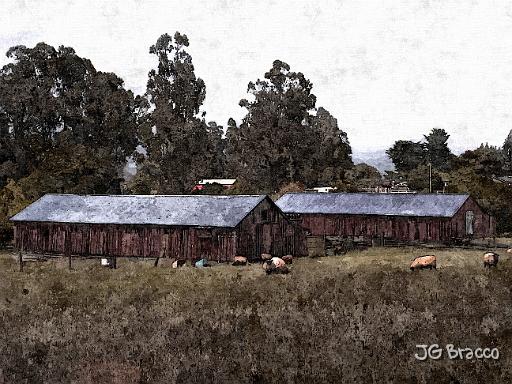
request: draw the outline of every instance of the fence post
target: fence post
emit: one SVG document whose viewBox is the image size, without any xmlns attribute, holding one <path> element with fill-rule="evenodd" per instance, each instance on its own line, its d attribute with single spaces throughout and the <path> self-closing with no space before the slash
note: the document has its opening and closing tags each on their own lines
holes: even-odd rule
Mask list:
<svg viewBox="0 0 512 384">
<path fill-rule="evenodd" d="M 23 252 L 19 251 L 19 264 L 20 272 L 23 272 L 23 258 L 22 253 Z"/>
</svg>

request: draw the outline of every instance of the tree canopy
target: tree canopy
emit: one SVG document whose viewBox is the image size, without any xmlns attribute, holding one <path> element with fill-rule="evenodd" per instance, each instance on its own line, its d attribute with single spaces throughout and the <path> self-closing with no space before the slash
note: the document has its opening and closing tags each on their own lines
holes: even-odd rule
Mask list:
<svg viewBox="0 0 512 384">
<path fill-rule="evenodd" d="M 213 122 L 209 124 L 197 116 L 205 97 L 206 88 L 203 80 L 196 77 L 190 54 L 184 49 L 190 45 L 186 35 L 176 32 L 173 37 L 167 34 L 161 35 L 155 44 L 150 47 L 149 52 L 158 58 L 158 68 L 149 71 L 146 94 L 140 98 L 140 112 L 138 136 L 145 153 L 143 156 L 137 156 L 139 170 L 129 186 L 130 190 L 135 193 L 184 193 L 189 192 L 197 180 L 206 177 L 218 177 L 223 175 L 224 169 L 222 127 Z"/>
<path fill-rule="evenodd" d="M 248 91 L 252 97 L 251 101 L 244 99 L 240 101 L 240 106 L 248 110 L 239 128 L 231 124 L 228 130 L 227 152 L 230 156 L 227 161 L 233 166 L 245 190 L 276 191 L 283 185 L 295 182 L 314 187 L 315 183 L 332 183 L 344 174 L 345 169 L 352 166 L 351 151 L 346 134 L 340 130 L 335 119 L 323 108 L 319 108 L 315 116 L 316 97 L 312 92 L 313 84 L 300 72 L 293 72 L 287 63 L 276 60 L 269 71 L 265 73 L 264 78 L 248 84 Z"/>
<path fill-rule="evenodd" d="M 34 196 L 47 192 L 63 192 L 102 193 L 118 191 L 126 158 L 133 152 L 137 143 L 133 92 L 123 89 L 123 81 L 114 74 L 97 71 L 89 60 L 79 57 L 72 48 L 62 46 L 57 49 L 44 43 L 39 43 L 33 48 L 18 46 L 11 48 L 6 55 L 14 61 L 1 68 L 0 75 L 0 181 L 4 186 L 8 179 L 17 180 L 28 177 L 36 184 L 31 186 Z"/>
<path fill-rule="evenodd" d="M 394 143 L 394 145 L 386 151 L 386 153 L 392 161 L 395 167 L 398 172 L 409 172 L 425 162 L 426 154 L 426 149 L 424 144 L 417 142 L 399 140 Z"/>
</svg>

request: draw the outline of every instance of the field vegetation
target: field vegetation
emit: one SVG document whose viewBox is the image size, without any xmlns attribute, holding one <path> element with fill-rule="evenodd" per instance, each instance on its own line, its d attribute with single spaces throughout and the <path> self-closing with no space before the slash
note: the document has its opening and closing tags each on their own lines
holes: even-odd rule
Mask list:
<svg viewBox="0 0 512 384">
<path fill-rule="evenodd" d="M 26 263 L 24 271 L 19 273 L 15 257 L 6 252 L 0 257 L 0 383 L 206 383 L 210 382 L 257 383 L 277 382 L 294 383 L 451 383 L 512 382 L 512 262 L 505 254 L 496 270 L 483 270 L 481 250 L 438 250 L 438 271 L 408 271 L 410 258 L 426 253 L 424 249 L 407 248 L 395 249 L 372 248 L 343 256 L 295 260 L 290 274 L 266 276 L 258 264 L 241 267 L 221 265 L 203 269 L 185 267 L 173 271 L 166 262 L 155 268 L 150 261 L 119 260 L 116 271 L 101 267 L 98 260 L 73 260 L 73 270 L 69 271 L 65 259 Z M 500 360 L 451 360 L 444 354 L 440 360 L 415 360 L 416 344 L 436 344 L 444 346 L 499 348 Z"/>
</svg>

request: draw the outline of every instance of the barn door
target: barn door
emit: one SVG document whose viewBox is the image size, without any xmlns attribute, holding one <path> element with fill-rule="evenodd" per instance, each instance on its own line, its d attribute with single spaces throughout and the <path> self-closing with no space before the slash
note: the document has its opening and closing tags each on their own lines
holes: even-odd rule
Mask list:
<svg viewBox="0 0 512 384">
<path fill-rule="evenodd" d="M 256 235 L 255 242 L 255 250 L 254 248 L 255 254 L 255 258 L 259 258 L 263 252 L 262 253 L 263 235 L 262 226 L 261 224 L 257 224 L 255 228 Z"/>
<path fill-rule="evenodd" d="M 465 221 L 466 231 L 466 235 L 473 235 L 474 233 L 474 212 L 472 211 L 467 211 L 465 214 Z"/>
<path fill-rule="evenodd" d="M 212 236 L 210 235 L 201 234 L 198 238 L 198 256 L 201 258 L 206 258 L 209 260 L 213 259 L 212 258 Z"/>
</svg>

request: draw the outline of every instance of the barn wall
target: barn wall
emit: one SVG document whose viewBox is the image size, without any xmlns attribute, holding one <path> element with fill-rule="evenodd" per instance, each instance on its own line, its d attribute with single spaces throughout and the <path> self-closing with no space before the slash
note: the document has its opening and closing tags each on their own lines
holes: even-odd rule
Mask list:
<svg viewBox="0 0 512 384">
<path fill-rule="evenodd" d="M 206 255 L 210 260 L 228 261 L 235 255 L 236 243 L 236 231 L 229 229 L 185 227 L 164 227 L 128 225 L 70 224 L 24 222 L 15 224 L 15 246 L 20 250 L 38 253 L 65 254 L 68 246 L 71 254 L 86 256 L 148 257 L 167 257 L 194 260 Z"/>
<path fill-rule="evenodd" d="M 450 237 L 449 220 L 444 218 L 428 218 L 408 217 L 386 216 L 352 215 L 336 215 L 306 214 L 297 219 L 301 226 L 313 236 L 335 236 L 350 237 L 377 238 L 383 236 L 388 239 L 392 239 L 405 242 L 424 241 L 442 241 Z"/>
<path fill-rule="evenodd" d="M 465 237 L 465 215 L 468 210 L 474 211 L 474 238 L 493 236 L 495 232 L 494 218 L 484 213 L 473 199 L 468 199 L 453 218 L 422 217 L 386 216 L 358 215 L 312 214 L 292 215 L 288 216 L 313 236 L 333 236 L 374 238 L 383 236 L 387 238 L 404 242 L 447 242 L 453 239 Z"/>
<path fill-rule="evenodd" d="M 301 227 L 293 224 L 286 217 L 269 199 L 265 199 L 238 225 L 239 235 L 237 246 L 238 254 L 248 257 L 250 259 L 259 258 L 262 253 L 269 253 L 276 256 L 282 256 L 288 254 L 301 256 L 306 254 L 304 233 Z"/>
<path fill-rule="evenodd" d="M 473 211 L 474 215 L 474 233 L 473 237 L 479 238 L 482 237 L 492 237 L 496 235 L 495 221 L 493 217 L 485 213 L 476 202 L 473 198 L 469 198 L 463 205 L 450 221 L 453 233 L 459 238 L 463 238 L 466 237 L 466 211 Z"/>
</svg>

